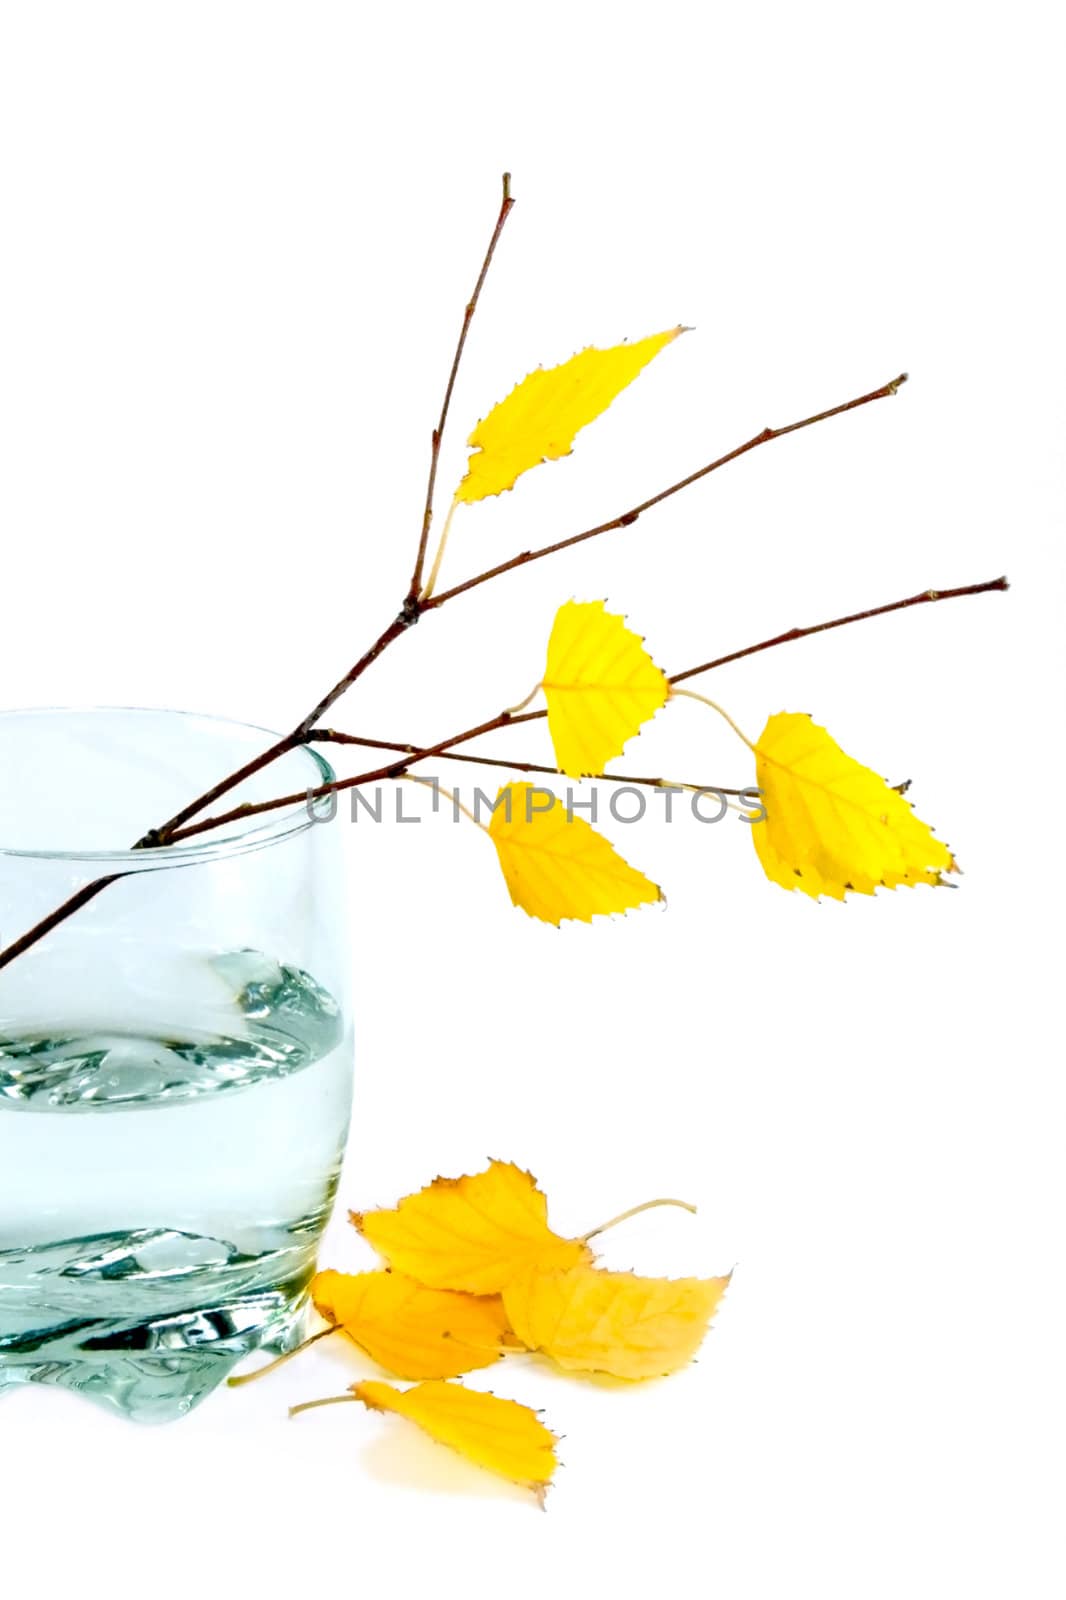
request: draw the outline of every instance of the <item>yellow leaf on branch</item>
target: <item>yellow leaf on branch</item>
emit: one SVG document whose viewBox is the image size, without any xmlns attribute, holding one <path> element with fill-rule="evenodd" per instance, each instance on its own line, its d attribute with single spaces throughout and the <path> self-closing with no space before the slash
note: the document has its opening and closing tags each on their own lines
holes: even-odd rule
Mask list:
<svg viewBox="0 0 1066 1600">
<path fill-rule="evenodd" d="M 355 1227 L 393 1268 L 432 1288 L 456 1290 L 479 1296 L 496 1295 L 510 1281 L 533 1265 L 566 1268 L 590 1258 L 591 1252 L 581 1240 L 566 1240 L 547 1227 L 547 1201 L 532 1175 L 514 1164 L 493 1160 L 485 1172 L 453 1179 L 439 1177 L 424 1189 L 401 1200 L 395 1208 L 349 1214 Z"/>
<path fill-rule="evenodd" d="M 624 860 L 604 837 L 578 816 L 568 816 L 566 806 L 548 791 L 527 783 L 514 783 L 500 788 L 488 831 L 494 842 L 512 903 L 536 918 L 556 926 L 568 919 L 590 922 L 595 915 L 610 915 L 662 900 L 662 890 Z"/>
<path fill-rule="evenodd" d="M 570 453 L 576 433 L 599 416 L 661 350 L 685 330 L 680 327 L 631 343 L 624 343 L 607 349 L 587 348 L 559 366 L 532 372 L 478 424 L 467 440 L 474 453 L 454 498 L 460 502 L 472 503 L 512 488 L 520 475 L 544 461 L 558 459 Z"/>
<path fill-rule="evenodd" d="M 583 1263 L 567 1270 L 531 1270 L 504 1288 L 504 1305 L 518 1338 L 532 1349 L 539 1349 L 567 1370 L 601 1372 L 628 1379 L 642 1379 L 671 1373 L 688 1362 L 696 1351 L 729 1283 L 729 1277 L 672 1279 L 639 1277 L 629 1272 L 610 1272 Z"/>
<path fill-rule="evenodd" d="M 375 1271 L 349 1275 L 329 1270 L 318 1273 L 311 1283 L 311 1296 L 318 1313 L 339 1327 L 378 1364 L 399 1377 L 409 1379 L 448 1378 L 495 1363 L 515 1342 L 499 1295 L 480 1296 L 430 1288 L 399 1272 Z"/>
<path fill-rule="evenodd" d="M 916 815 L 902 794 L 844 752 L 807 714 L 779 713 L 771 717 L 755 747 L 757 776 L 767 820 L 751 825 L 754 846 L 767 877 L 786 889 L 798 889 L 816 899 L 821 893 L 843 901 L 847 890 L 871 895 L 877 887 L 941 883 L 941 872 L 957 871 L 952 853 Z"/>
<path fill-rule="evenodd" d="M 571 778 L 601 773 L 609 761 L 621 753 L 626 743 L 667 702 L 669 682 L 644 648 L 641 638 L 627 627 L 622 617 L 606 612 L 604 602 L 569 602 L 557 611 L 549 642 L 543 687 L 547 703 L 548 724 L 559 768 Z"/>
<path fill-rule="evenodd" d="M 403 1391 L 383 1382 L 370 1381 L 354 1384 L 350 1392 L 370 1409 L 393 1412 L 417 1424 L 436 1441 L 451 1447 L 469 1460 L 531 1490 L 541 1502 L 557 1465 L 556 1436 L 542 1423 L 534 1410 L 515 1401 L 468 1389 L 459 1384 L 430 1380 Z"/>
</svg>

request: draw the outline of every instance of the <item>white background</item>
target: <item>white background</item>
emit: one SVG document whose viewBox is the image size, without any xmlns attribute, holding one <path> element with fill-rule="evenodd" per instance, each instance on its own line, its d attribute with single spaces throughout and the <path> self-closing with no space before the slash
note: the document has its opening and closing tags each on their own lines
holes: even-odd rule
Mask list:
<svg viewBox="0 0 1066 1600">
<path fill-rule="evenodd" d="M 692 1198 L 700 1215 L 654 1212 L 604 1240 L 609 1264 L 678 1273 L 737 1271 L 701 1360 L 677 1378 L 628 1391 L 564 1380 L 533 1361 L 492 1374 L 495 1389 L 546 1407 L 566 1460 L 547 1513 L 389 1419 L 348 1406 L 287 1423 L 286 1403 L 334 1391 L 372 1369 L 351 1352 L 318 1350 L 259 1388 L 218 1394 L 175 1428 L 138 1431 L 60 1392 L 18 1392 L 0 1407 L 4 1589 L 293 1593 L 642 1595 L 669 1585 L 729 1598 L 1062 1594 L 1062 1058 L 1059 1016 L 1062 444 L 1061 53 L 1050 5 L 593 5 L 373 7 L 260 4 L 6 5 L 0 13 L 0 525 L 4 542 L 0 701 L 172 704 L 287 728 L 394 612 L 411 569 L 432 419 L 506 166 L 518 197 L 472 337 L 441 470 L 444 496 L 462 469 L 464 433 L 532 365 L 681 322 L 693 325 L 562 461 L 457 523 L 448 578 L 616 513 L 769 424 L 782 424 L 911 372 L 900 396 L 757 452 L 628 528 L 457 601 L 404 638 L 333 717 L 338 726 L 399 740 L 432 741 L 519 698 L 538 676 L 552 613 L 565 597 L 605 597 L 633 620 L 667 671 L 860 606 L 1009 573 L 1011 593 L 921 609 L 768 653 L 702 681 L 754 736 L 770 711 L 809 710 L 857 757 L 897 781 L 960 856 L 960 887 L 818 906 L 766 883 L 741 823 L 606 826 L 626 855 L 667 888 L 669 909 L 555 933 L 512 910 L 485 838 L 445 820 L 349 832 L 358 1018 L 358 1090 L 342 1203 L 370 1207 L 498 1153 L 534 1168 L 566 1233 L 662 1191 Z M 708 712 L 677 705 L 626 755 L 629 767 L 724 783 L 753 781 L 746 750 Z M 365 1259 L 339 1221 L 324 1256 L 340 1268 Z M 505 736 L 515 754 L 544 759 L 544 732 Z"/>
</svg>

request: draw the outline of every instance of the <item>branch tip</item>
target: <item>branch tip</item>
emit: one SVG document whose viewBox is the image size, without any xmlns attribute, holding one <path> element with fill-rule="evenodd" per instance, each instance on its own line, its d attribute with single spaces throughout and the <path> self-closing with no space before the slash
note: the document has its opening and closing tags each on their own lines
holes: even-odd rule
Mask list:
<svg viewBox="0 0 1066 1600">
<path fill-rule="evenodd" d="M 499 213 L 471 296 L 465 307 L 462 323 L 446 385 L 438 422 L 433 431 L 431 453 L 422 521 L 413 571 L 409 587 L 409 596 L 428 601 L 443 551 L 444 534 L 433 564 L 431 580 L 423 591 L 423 575 L 432 521 L 441 445 L 446 431 L 452 396 L 470 328 L 494 254 L 513 202 L 510 190 L 510 172 L 504 172 L 502 180 L 503 194 Z"/>
</svg>

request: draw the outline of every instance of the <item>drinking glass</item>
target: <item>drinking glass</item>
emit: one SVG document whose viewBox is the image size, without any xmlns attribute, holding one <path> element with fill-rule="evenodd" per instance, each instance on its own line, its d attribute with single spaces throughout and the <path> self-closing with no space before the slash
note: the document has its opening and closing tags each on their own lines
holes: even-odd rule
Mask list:
<svg viewBox="0 0 1066 1600">
<path fill-rule="evenodd" d="M 60 1385 L 143 1421 L 184 1415 L 253 1348 L 283 1351 L 300 1338 L 316 1250 L 335 1195 L 350 1116 L 353 1061 L 344 880 L 339 828 L 323 825 L 329 803 L 308 802 L 256 815 L 167 848 L 131 850 L 131 842 L 274 742 L 275 734 L 223 720 L 172 711 L 101 709 L 0 712 L 0 948 L 9 945 L 79 889 L 104 876 L 115 880 L 0 971 L 0 1389 L 27 1382 Z M 241 784 L 215 810 L 310 789 L 334 777 L 319 755 L 299 747 Z"/>
</svg>

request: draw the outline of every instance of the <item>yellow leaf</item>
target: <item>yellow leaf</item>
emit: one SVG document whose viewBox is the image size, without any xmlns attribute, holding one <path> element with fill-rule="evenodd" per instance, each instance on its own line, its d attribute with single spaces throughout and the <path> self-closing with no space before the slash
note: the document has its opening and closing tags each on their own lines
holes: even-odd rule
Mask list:
<svg viewBox="0 0 1066 1600">
<path fill-rule="evenodd" d="M 729 1277 L 677 1280 L 639 1277 L 628 1272 L 609 1272 L 584 1264 L 566 1270 L 530 1271 L 504 1289 L 504 1305 L 518 1338 L 531 1348 L 542 1350 L 561 1366 L 573 1371 L 598 1371 L 629 1379 L 640 1379 L 671 1373 L 686 1363 L 697 1350 L 729 1282 Z"/>
<path fill-rule="evenodd" d="M 549 792 L 524 782 L 501 787 L 489 827 L 512 902 L 530 915 L 557 926 L 566 918 L 590 923 L 593 916 L 617 913 L 662 900 L 662 890 L 619 856 L 608 841 L 577 816 L 568 817 L 566 806 Z"/>
<path fill-rule="evenodd" d="M 353 1385 L 350 1391 L 370 1409 L 393 1412 L 409 1419 L 440 1443 L 450 1446 L 469 1460 L 533 1491 L 541 1503 L 557 1464 L 556 1438 L 532 1409 L 517 1402 L 442 1381 L 430 1380 L 403 1391 L 383 1382 L 364 1382 Z"/>
<path fill-rule="evenodd" d="M 403 1379 L 444 1378 L 493 1364 L 503 1355 L 502 1341 L 514 1339 L 499 1296 L 478 1296 L 428 1288 L 401 1273 L 378 1270 L 351 1275 L 330 1271 L 319 1272 L 310 1285 L 314 1306 L 324 1318 L 337 1325 L 378 1364 Z"/>
<path fill-rule="evenodd" d="M 626 742 L 667 702 L 670 684 L 643 647 L 642 640 L 626 626 L 623 618 L 606 612 L 603 601 L 569 602 L 557 611 L 549 643 L 543 687 L 547 702 L 548 723 L 559 769 L 574 778 L 601 773 L 609 761 L 621 753 Z"/>
<path fill-rule="evenodd" d="M 379 1254 L 398 1270 L 433 1288 L 464 1291 L 476 1295 L 494 1295 L 529 1266 L 568 1267 L 591 1257 L 586 1244 L 561 1238 L 547 1226 L 547 1201 L 532 1175 L 509 1163 L 493 1160 L 485 1172 L 453 1179 L 438 1177 L 426 1188 L 401 1200 L 395 1209 L 350 1214 L 352 1222 Z"/>
<path fill-rule="evenodd" d="M 587 348 L 557 367 L 533 371 L 476 426 L 467 443 L 477 452 L 469 459 L 467 472 L 455 494 L 456 501 L 472 503 L 512 488 L 519 475 L 546 460 L 555 460 L 570 453 L 576 433 L 604 412 L 619 393 L 637 377 L 644 367 L 685 329 L 679 327 L 635 342 L 605 349 Z"/>
<path fill-rule="evenodd" d="M 870 770 L 851 758 L 807 714 L 781 713 L 771 716 L 755 748 L 757 777 L 767 816 L 751 828 L 755 848 L 767 877 L 787 889 L 797 888 L 816 899 L 821 893 L 843 901 L 847 890 L 871 895 L 878 886 L 941 882 L 940 872 L 958 870 L 950 851 L 915 814 L 903 796 Z"/>
</svg>

